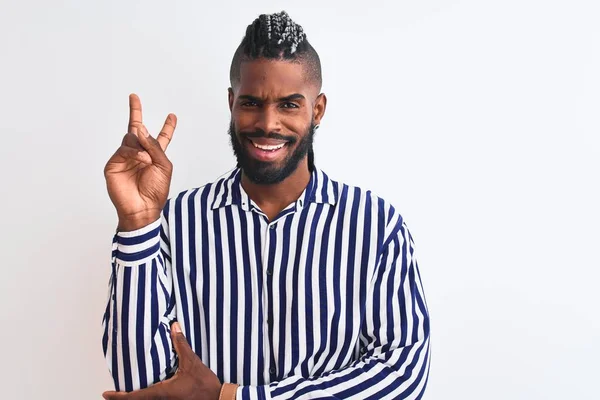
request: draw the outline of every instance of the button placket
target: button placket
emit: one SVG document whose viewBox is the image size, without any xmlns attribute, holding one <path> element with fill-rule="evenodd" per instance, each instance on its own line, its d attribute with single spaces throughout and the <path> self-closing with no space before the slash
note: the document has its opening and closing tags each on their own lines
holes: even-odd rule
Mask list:
<svg viewBox="0 0 600 400">
<path fill-rule="evenodd" d="M 266 276 L 265 278 L 267 294 L 266 308 L 268 340 L 269 345 L 268 364 L 269 379 L 272 383 L 276 378 L 275 358 L 273 345 L 273 318 L 273 303 L 275 300 L 273 291 L 274 269 L 276 267 L 274 264 L 274 257 L 276 257 L 276 249 L 272 246 L 277 246 L 278 242 L 277 231 L 277 222 L 270 223 L 266 233 L 269 245 L 265 249 L 266 253 L 265 256 L 266 260 L 265 269 Z"/>
<path fill-rule="evenodd" d="M 261 326 L 263 341 L 262 357 L 264 362 L 265 369 L 269 368 L 270 364 L 272 349 L 271 350 L 270 330 L 268 321 L 271 317 L 269 313 L 269 283 L 265 275 L 265 271 L 269 268 L 269 256 L 271 243 L 269 225 L 266 216 L 262 216 L 265 217 L 260 219 L 263 241 L 261 257 L 262 266 L 257 272 L 262 275 L 262 300 L 261 309 L 262 317 Z M 266 374 L 264 370 L 263 375 L 264 379 L 270 380 L 271 376 Z M 261 213 L 255 209 L 253 209 L 254 212 Z"/>
</svg>

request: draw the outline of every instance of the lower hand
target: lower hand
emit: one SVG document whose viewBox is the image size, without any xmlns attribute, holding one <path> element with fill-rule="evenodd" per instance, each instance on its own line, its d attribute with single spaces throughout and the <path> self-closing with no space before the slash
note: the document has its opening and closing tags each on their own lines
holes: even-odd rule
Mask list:
<svg viewBox="0 0 600 400">
<path fill-rule="evenodd" d="M 127 393 L 110 391 L 102 394 L 105 400 L 162 400 L 166 399 L 183 400 L 218 400 L 221 388 L 221 383 L 218 378 L 200 359 L 191 348 L 181 330 L 179 325 L 176 321 L 171 328 L 171 334 L 175 349 L 179 359 L 179 363 L 178 370 L 172 378 L 147 388 Z"/>
</svg>

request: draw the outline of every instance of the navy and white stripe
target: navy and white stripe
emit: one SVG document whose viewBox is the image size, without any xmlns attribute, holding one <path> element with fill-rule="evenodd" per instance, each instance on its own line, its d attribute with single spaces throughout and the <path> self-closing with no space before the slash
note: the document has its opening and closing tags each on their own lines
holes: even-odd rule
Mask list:
<svg viewBox="0 0 600 400">
<path fill-rule="evenodd" d="M 169 377 L 176 368 L 177 360 L 170 339 L 170 323 L 177 318 L 193 349 L 222 382 L 240 383 L 237 399 L 420 399 L 425 389 L 429 367 L 429 319 L 411 236 L 402 218 L 391 205 L 369 192 L 330 180 L 321 170 L 315 170 L 304 193 L 270 222 L 240 185 L 241 171 L 236 169 L 212 184 L 182 192 L 168 201 L 160 220 L 136 231 L 117 233 L 114 238 L 109 298 L 103 322 L 104 328 L 103 347 L 117 390 L 132 390 L 145 387 Z"/>
</svg>

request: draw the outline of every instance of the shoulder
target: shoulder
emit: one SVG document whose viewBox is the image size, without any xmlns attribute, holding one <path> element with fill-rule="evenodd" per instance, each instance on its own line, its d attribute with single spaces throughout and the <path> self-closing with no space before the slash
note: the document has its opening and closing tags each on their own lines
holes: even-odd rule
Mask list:
<svg viewBox="0 0 600 400">
<path fill-rule="evenodd" d="M 330 179 L 332 185 L 335 189 L 337 206 L 346 208 L 363 209 L 371 213 L 377 215 L 386 226 L 393 225 L 402 224 L 404 219 L 394 204 L 380 196 L 378 194 L 367 188 L 350 184 L 332 179 Z"/>
<path fill-rule="evenodd" d="M 333 184 L 338 188 L 337 207 L 339 207 L 340 213 L 349 214 L 350 226 L 357 222 L 357 226 L 362 226 L 366 229 L 376 232 L 377 244 L 380 254 L 391 249 L 395 251 L 401 248 L 406 244 L 413 249 L 414 243 L 411 234 L 402 215 L 395 206 L 394 204 L 375 193 L 370 189 L 334 180 L 332 180 Z"/>
</svg>

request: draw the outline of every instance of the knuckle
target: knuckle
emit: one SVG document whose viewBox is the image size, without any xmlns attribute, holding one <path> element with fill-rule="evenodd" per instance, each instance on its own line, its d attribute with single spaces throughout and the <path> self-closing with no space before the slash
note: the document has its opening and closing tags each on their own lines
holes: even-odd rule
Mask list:
<svg viewBox="0 0 600 400">
<path fill-rule="evenodd" d="M 136 135 L 131 133 L 128 133 L 124 136 L 122 144 L 124 145 L 128 145 L 131 147 L 133 147 L 139 144 L 139 143 L 138 139 Z"/>
<path fill-rule="evenodd" d="M 128 152 L 128 149 L 126 145 L 123 145 L 118 148 L 116 153 L 119 155 L 124 156 L 126 156 Z"/>
<path fill-rule="evenodd" d="M 161 131 L 158 136 L 161 137 L 165 138 L 168 142 L 169 141 L 171 140 L 170 136 L 166 133 L 167 132 Z"/>
</svg>

